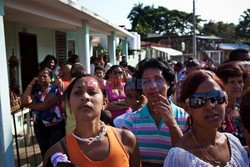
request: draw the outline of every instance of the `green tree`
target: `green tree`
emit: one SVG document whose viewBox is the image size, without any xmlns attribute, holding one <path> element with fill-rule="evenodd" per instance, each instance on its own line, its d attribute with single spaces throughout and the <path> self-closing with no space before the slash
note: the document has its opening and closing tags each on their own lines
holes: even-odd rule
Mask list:
<svg viewBox="0 0 250 167">
<path fill-rule="evenodd" d="M 192 34 L 193 25 L 192 24 L 192 14 L 176 10 L 170 10 L 164 7 L 153 8 L 155 7 L 153 6 L 145 6 L 144 8 L 142 3 L 139 3 L 133 7 L 128 16 L 128 18 L 131 22 L 132 26 L 132 31 L 136 31 L 140 34 L 154 33 L 163 34 L 174 35 L 172 34 L 179 35 L 188 35 Z M 200 26 L 199 23 L 204 20 L 201 20 L 198 15 L 196 17 L 197 27 L 199 31 Z"/>
<path fill-rule="evenodd" d="M 151 8 L 149 6 L 143 7 L 143 4 L 141 3 L 137 4 L 136 6 L 136 3 L 130 12 L 127 18 L 131 21 L 132 25 L 131 31 L 137 31 L 138 33 L 143 34 L 144 32 L 148 33 L 152 31 L 151 25 L 147 23 L 150 16 L 150 14 Z"/>
<path fill-rule="evenodd" d="M 235 41 L 235 30 L 236 26 L 232 23 L 228 23 L 218 22 L 209 21 L 208 23 L 204 24 L 204 25 L 201 31 L 202 34 L 212 36 L 217 36 L 222 38 L 228 41 L 228 42 L 232 42 Z"/>
<path fill-rule="evenodd" d="M 240 16 L 240 20 L 239 23 L 236 28 L 236 34 L 237 38 L 242 40 L 244 42 L 250 42 L 250 9 L 248 9 L 242 13 L 244 14 Z"/>
</svg>

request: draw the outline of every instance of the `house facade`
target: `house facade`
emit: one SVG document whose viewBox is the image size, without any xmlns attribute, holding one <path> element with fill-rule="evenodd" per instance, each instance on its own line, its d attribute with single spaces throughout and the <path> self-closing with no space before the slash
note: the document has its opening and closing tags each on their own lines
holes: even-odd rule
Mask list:
<svg viewBox="0 0 250 167">
<path fill-rule="evenodd" d="M 172 60 L 180 61 L 184 62 L 185 59 L 190 56 L 194 56 L 193 53 L 193 37 L 191 36 L 180 36 L 171 35 L 167 36 L 155 36 L 142 39 L 143 41 L 156 43 L 170 46 L 172 48 L 177 50 L 182 51 L 183 55 L 177 55 L 172 57 Z M 212 60 L 215 64 L 221 63 L 224 59 L 222 50 L 218 50 L 218 44 L 222 42 L 222 38 L 218 37 L 208 36 L 196 36 L 197 44 L 197 53 L 196 58 L 201 61 L 204 61 L 208 59 Z"/>
</svg>

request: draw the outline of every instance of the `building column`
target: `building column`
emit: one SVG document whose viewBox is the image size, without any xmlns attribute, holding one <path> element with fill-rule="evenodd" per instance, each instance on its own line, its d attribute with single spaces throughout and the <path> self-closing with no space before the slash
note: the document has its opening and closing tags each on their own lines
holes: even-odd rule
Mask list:
<svg viewBox="0 0 250 167">
<path fill-rule="evenodd" d="M 88 56 L 92 57 L 93 55 L 93 48 L 92 37 L 90 35 L 89 40 L 89 51 L 90 55 Z"/>
<path fill-rule="evenodd" d="M 126 60 L 128 61 L 128 41 L 126 36 L 125 39 L 122 40 L 122 55 L 125 56 L 126 56 Z"/>
<path fill-rule="evenodd" d="M 10 108 L 9 89 L 9 83 L 7 67 L 6 50 L 5 40 L 4 25 L 4 21 L 3 17 L 4 13 L 4 4 L 3 0 L 0 0 L 0 46 L 1 50 L 0 55 L 0 67 L 1 80 L 5 82 L 1 82 L 0 87 L 0 166 L 4 167 L 5 166 L 15 167 L 15 163 L 13 149 L 12 127 L 11 121 L 12 122 L 11 112 Z"/>
<path fill-rule="evenodd" d="M 80 63 L 82 63 L 84 66 L 86 70 L 86 73 L 90 74 L 90 53 L 89 49 L 90 44 L 89 33 L 89 26 L 87 21 L 82 21 L 82 27 L 78 28 L 77 32 L 78 40 L 78 51 Z"/>
<path fill-rule="evenodd" d="M 146 54 L 145 58 L 151 58 L 150 55 L 151 57 L 151 52 L 149 47 L 146 47 Z"/>
<path fill-rule="evenodd" d="M 169 53 L 165 53 L 165 58 L 166 60 L 170 60 L 172 58 L 167 54 Z"/>
<path fill-rule="evenodd" d="M 110 61 L 110 62 L 112 65 L 116 65 L 116 39 L 115 32 L 112 32 L 111 35 L 108 36 L 108 50 Z"/>
</svg>

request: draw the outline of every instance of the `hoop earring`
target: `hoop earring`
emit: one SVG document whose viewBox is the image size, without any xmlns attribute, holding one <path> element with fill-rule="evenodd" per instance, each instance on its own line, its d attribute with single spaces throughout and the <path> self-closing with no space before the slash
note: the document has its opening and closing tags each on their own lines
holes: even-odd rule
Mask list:
<svg viewBox="0 0 250 167">
<path fill-rule="evenodd" d="M 188 126 L 191 128 L 193 124 L 193 119 L 191 115 L 189 115 L 187 122 Z"/>
<path fill-rule="evenodd" d="M 192 115 L 189 115 L 187 121 L 188 128 L 187 126 L 188 131 L 194 134 L 195 131 L 193 127 L 193 120 Z"/>
</svg>

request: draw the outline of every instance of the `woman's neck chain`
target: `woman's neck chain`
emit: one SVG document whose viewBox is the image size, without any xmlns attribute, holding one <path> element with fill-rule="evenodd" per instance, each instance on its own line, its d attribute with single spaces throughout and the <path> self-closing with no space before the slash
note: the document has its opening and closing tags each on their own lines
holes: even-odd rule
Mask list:
<svg viewBox="0 0 250 167">
<path fill-rule="evenodd" d="M 82 138 L 76 135 L 72 132 L 72 135 L 78 140 L 83 142 L 87 142 L 87 144 L 90 144 L 94 142 L 95 141 L 99 141 L 102 137 L 106 135 L 107 131 L 106 132 L 106 127 L 104 122 L 100 121 L 101 125 L 101 131 L 97 136 L 88 138 Z"/>
<path fill-rule="evenodd" d="M 219 166 L 220 165 L 220 161 L 219 160 L 221 155 L 220 153 L 220 149 L 218 146 L 218 150 L 217 153 L 218 151 L 218 156 L 215 158 L 212 157 L 207 151 L 209 147 L 209 146 L 205 149 L 196 139 L 194 135 L 194 131 L 193 133 L 191 130 L 189 131 L 194 141 L 197 145 L 201 147 L 200 150 L 205 158 L 210 162 L 213 162 L 217 165 L 215 166 Z"/>
</svg>

